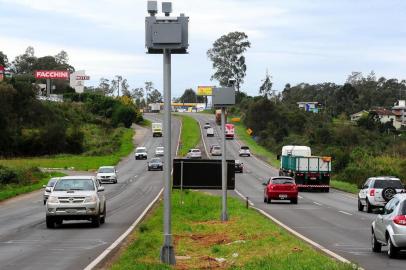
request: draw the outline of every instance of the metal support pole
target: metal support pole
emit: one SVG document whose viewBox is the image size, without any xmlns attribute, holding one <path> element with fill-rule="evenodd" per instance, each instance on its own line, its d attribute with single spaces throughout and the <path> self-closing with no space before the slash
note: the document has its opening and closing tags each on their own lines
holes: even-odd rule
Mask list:
<svg viewBox="0 0 406 270">
<path fill-rule="evenodd" d="M 50 79 L 46 79 L 46 96 L 49 97 L 51 93 L 51 81 Z"/>
<path fill-rule="evenodd" d="M 182 206 L 183 202 L 183 163 L 185 162 L 181 161 L 181 202 L 180 202 Z"/>
<path fill-rule="evenodd" d="M 226 121 L 225 116 L 225 107 L 221 107 L 221 117 L 222 137 L 222 147 L 223 151 L 222 158 L 222 210 L 221 219 L 222 221 L 226 221 L 228 220 L 227 207 L 227 174 L 226 153 L 226 142 L 225 125 Z"/>
<path fill-rule="evenodd" d="M 163 56 L 163 69 L 164 91 L 164 147 L 165 151 L 164 160 L 164 208 L 164 222 L 163 226 L 164 232 L 164 243 L 162 247 L 160 256 L 163 263 L 174 265 L 176 263 L 174 250 L 172 245 L 171 224 L 171 171 L 172 167 L 171 160 L 171 55 L 170 50 L 166 49 L 165 48 Z"/>
</svg>

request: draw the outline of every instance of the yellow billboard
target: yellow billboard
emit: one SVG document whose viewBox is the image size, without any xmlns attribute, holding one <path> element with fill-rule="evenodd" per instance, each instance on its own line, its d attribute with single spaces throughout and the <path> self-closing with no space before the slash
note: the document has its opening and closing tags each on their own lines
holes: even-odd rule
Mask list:
<svg viewBox="0 0 406 270">
<path fill-rule="evenodd" d="M 210 86 L 198 86 L 197 91 L 197 95 L 202 96 L 212 96 L 212 88 L 214 87 Z"/>
</svg>

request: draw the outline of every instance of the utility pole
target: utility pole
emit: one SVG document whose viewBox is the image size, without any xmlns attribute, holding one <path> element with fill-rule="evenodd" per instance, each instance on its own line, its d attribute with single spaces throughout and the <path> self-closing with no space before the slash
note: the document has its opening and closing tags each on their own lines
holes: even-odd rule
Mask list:
<svg viewBox="0 0 406 270">
<path fill-rule="evenodd" d="M 158 13 L 157 1 L 148 1 L 147 9 L 150 15 L 145 20 L 145 43 L 149 54 L 163 54 L 163 74 L 164 96 L 164 147 L 165 151 L 164 160 L 164 177 L 163 181 L 164 191 L 163 196 L 164 200 L 163 229 L 164 242 L 160 253 L 160 258 L 163 263 L 173 265 L 176 263 L 174 249 L 172 244 L 171 223 L 171 170 L 172 166 L 171 147 L 171 54 L 187 54 L 188 42 L 188 26 L 189 18 L 181 14 L 178 18 L 169 17 L 172 10 L 172 3 L 168 2 L 162 2 L 162 11 L 166 17 L 158 18 L 154 15 Z"/>
<path fill-rule="evenodd" d="M 227 154 L 226 147 L 226 136 L 225 129 L 226 119 L 225 115 L 226 109 L 227 108 L 223 107 L 221 109 L 221 120 L 222 140 L 222 147 L 223 151 L 222 158 L 222 210 L 221 219 L 224 223 L 224 221 L 228 221 L 227 204 L 227 171 L 226 152 Z"/>
</svg>

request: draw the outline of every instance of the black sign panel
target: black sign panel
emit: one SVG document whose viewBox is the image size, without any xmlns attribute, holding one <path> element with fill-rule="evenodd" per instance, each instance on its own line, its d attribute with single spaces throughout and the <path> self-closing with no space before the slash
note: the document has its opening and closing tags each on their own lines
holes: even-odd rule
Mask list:
<svg viewBox="0 0 406 270">
<path fill-rule="evenodd" d="M 174 159 L 173 164 L 173 189 L 180 189 L 182 184 L 183 189 L 222 189 L 222 179 L 221 160 L 197 159 L 199 160 L 187 159 Z M 235 190 L 235 160 L 227 160 L 227 190 Z M 183 168 L 183 176 L 182 173 L 182 166 Z"/>
</svg>

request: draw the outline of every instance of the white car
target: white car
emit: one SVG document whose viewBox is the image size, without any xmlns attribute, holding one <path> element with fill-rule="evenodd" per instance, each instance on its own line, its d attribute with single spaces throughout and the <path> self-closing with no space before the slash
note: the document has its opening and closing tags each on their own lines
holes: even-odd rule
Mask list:
<svg viewBox="0 0 406 270">
<path fill-rule="evenodd" d="M 250 150 L 248 146 L 241 146 L 240 150 L 239 151 L 239 156 L 249 156 L 247 157 L 251 156 Z"/>
<path fill-rule="evenodd" d="M 207 129 L 211 127 L 210 123 L 205 123 L 204 128 L 205 129 Z"/>
<path fill-rule="evenodd" d="M 362 212 L 365 206 L 366 208 L 366 212 L 370 213 L 375 208 L 383 208 L 389 200 L 391 200 L 395 194 L 404 192 L 404 187 L 400 179 L 392 176 L 381 176 L 377 177 L 371 177 L 366 180 L 361 189 L 358 195 L 358 210 Z"/>
<path fill-rule="evenodd" d="M 155 152 L 155 156 L 164 156 L 164 147 L 160 146 L 158 147 L 156 147 Z"/>
<path fill-rule="evenodd" d="M 187 158 L 192 159 L 201 159 L 202 157 L 202 155 L 200 149 L 190 149 L 188 153 L 187 154 Z"/>
<path fill-rule="evenodd" d="M 117 183 L 117 179 L 118 179 L 117 175 L 117 171 L 114 166 L 103 166 L 99 168 L 97 173 L 96 178 L 100 183 Z"/>
<path fill-rule="evenodd" d="M 221 148 L 220 146 L 216 145 L 214 145 L 211 149 L 211 155 L 214 156 L 220 156 L 222 155 Z"/>
<path fill-rule="evenodd" d="M 207 129 L 206 132 L 207 137 L 214 137 L 214 129 L 210 127 L 210 128 Z"/>
<path fill-rule="evenodd" d="M 141 159 L 147 159 L 147 149 L 144 147 L 137 147 L 135 151 L 135 158 L 136 160 Z"/>
<path fill-rule="evenodd" d="M 44 191 L 43 200 L 45 206 L 47 200 L 53 189 L 56 183 L 59 179 L 59 177 L 53 177 L 48 181 L 47 185 L 43 185 Z"/>
</svg>

